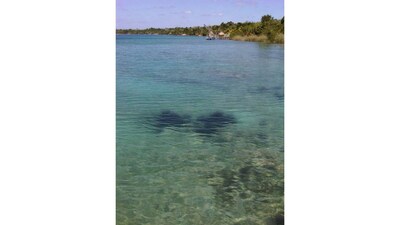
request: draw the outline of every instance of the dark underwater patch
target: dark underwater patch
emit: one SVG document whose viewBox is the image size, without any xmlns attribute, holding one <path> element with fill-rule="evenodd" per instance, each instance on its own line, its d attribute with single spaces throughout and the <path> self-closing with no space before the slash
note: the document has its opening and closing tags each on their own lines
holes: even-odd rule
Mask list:
<svg viewBox="0 0 400 225">
<path fill-rule="evenodd" d="M 234 116 L 229 114 L 224 113 L 219 111 L 217 111 L 207 115 L 198 117 L 194 125 L 194 131 L 201 134 L 209 135 L 217 133 L 220 129 L 232 124 L 236 123 L 236 120 Z"/>
<path fill-rule="evenodd" d="M 284 98 L 284 90 L 283 86 L 265 87 L 267 86 L 260 86 L 249 90 L 250 93 L 259 94 L 271 93 L 273 95 L 279 100 L 283 100 Z"/>
<path fill-rule="evenodd" d="M 277 99 L 282 100 L 284 99 L 284 89 L 279 89 L 275 91 L 274 90 L 274 95 Z"/>
<path fill-rule="evenodd" d="M 264 86 L 260 86 L 262 87 L 258 87 L 255 92 L 258 93 L 265 93 L 269 91 L 270 89 Z"/>
<path fill-rule="evenodd" d="M 154 121 L 154 126 L 161 129 L 163 128 L 170 127 L 182 127 L 190 123 L 192 118 L 188 115 L 181 115 L 177 113 L 170 110 L 165 110 L 155 116 Z"/>
<path fill-rule="evenodd" d="M 274 217 L 268 218 L 267 217 L 266 224 L 271 225 L 284 225 L 284 215 L 275 215 Z"/>
</svg>

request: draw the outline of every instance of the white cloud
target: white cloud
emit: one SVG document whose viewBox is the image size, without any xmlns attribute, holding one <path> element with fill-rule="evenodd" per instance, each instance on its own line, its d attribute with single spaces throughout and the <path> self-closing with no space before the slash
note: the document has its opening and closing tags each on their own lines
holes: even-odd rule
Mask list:
<svg viewBox="0 0 400 225">
<path fill-rule="evenodd" d="M 191 14 L 193 12 L 190 10 L 188 10 L 183 12 L 186 14 Z"/>
</svg>

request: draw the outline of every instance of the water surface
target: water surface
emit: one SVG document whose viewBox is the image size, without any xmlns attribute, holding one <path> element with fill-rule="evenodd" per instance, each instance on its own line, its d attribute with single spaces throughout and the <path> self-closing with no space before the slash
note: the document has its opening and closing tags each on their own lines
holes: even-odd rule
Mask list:
<svg viewBox="0 0 400 225">
<path fill-rule="evenodd" d="M 117 35 L 116 119 L 117 117 L 117 182 L 116 186 L 117 208 L 117 224 L 281 224 L 283 220 L 283 138 L 284 106 L 283 67 L 284 49 L 282 45 L 267 45 L 258 43 L 221 40 L 207 41 L 202 37 L 188 37 L 156 35 Z"/>
</svg>

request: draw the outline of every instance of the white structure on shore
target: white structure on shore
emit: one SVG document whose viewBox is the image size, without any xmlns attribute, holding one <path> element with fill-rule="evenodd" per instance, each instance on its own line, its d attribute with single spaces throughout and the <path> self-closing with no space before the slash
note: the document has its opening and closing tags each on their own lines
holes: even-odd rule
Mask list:
<svg viewBox="0 0 400 225">
<path fill-rule="evenodd" d="M 221 31 L 221 32 L 218 33 L 218 38 L 221 39 L 229 39 L 230 34 L 229 36 L 229 34 L 225 34 L 225 33 Z"/>
</svg>

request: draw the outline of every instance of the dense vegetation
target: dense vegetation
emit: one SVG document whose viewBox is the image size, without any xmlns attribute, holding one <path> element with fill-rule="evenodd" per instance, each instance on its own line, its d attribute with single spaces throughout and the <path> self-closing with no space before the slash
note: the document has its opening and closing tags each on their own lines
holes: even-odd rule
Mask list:
<svg viewBox="0 0 400 225">
<path fill-rule="evenodd" d="M 215 34 L 222 32 L 227 35 L 225 37 L 233 40 L 250 41 L 257 41 L 271 43 L 284 43 L 284 17 L 281 19 L 275 19 L 270 15 L 266 15 L 262 17 L 260 22 L 242 22 L 235 23 L 231 21 L 226 23 L 222 23 L 219 25 L 215 25 L 207 27 L 206 26 L 188 27 L 164 28 L 151 28 L 139 30 L 140 29 L 118 29 L 116 34 L 158 34 L 181 35 L 187 35 L 208 36 L 211 30 Z"/>
</svg>

